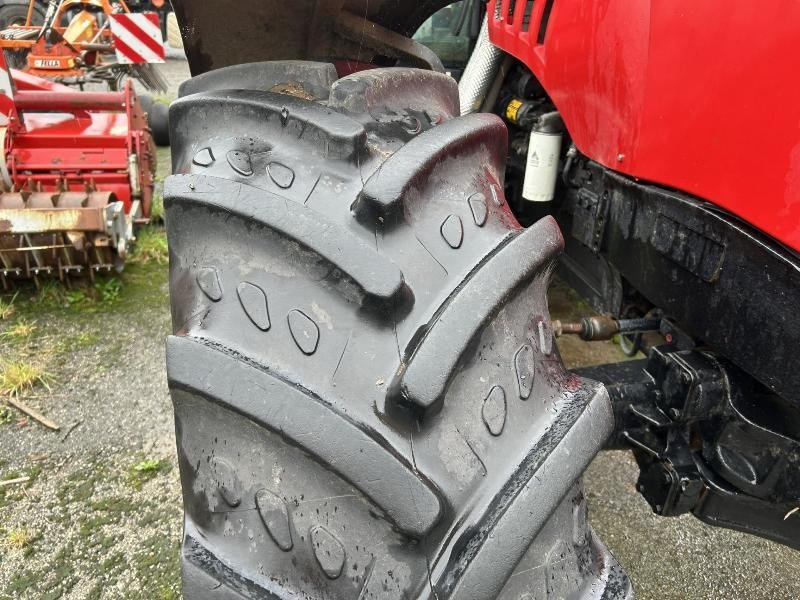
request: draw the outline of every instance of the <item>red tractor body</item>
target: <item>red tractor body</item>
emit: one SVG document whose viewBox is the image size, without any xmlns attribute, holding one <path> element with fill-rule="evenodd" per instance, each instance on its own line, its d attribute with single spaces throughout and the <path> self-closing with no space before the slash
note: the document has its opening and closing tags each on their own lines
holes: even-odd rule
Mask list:
<svg viewBox="0 0 800 600">
<path fill-rule="evenodd" d="M 696 195 L 725 209 L 789 247 L 800 251 L 800 85 L 791 77 L 800 61 L 796 44 L 800 14 L 800 5 L 790 0 L 767 3 L 730 3 L 717 0 L 681 4 L 628 0 L 620 2 L 584 2 L 580 0 L 548 0 L 544 2 L 492 0 L 487 14 L 491 42 L 524 62 L 536 76 L 559 111 L 578 151 L 613 171 Z"/>
</svg>

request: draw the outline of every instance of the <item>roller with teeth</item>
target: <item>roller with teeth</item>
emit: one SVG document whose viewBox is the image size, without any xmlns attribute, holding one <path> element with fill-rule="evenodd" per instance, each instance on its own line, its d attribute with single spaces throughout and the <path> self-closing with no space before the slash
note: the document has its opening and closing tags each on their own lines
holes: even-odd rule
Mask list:
<svg viewBox="0 0 800 600">
<path fill-rule="evenodd" d="M 112 192 L 64 192 L 60 193 L 36 192 L 26 196 L 20 192 L 0 194 L 0 211 L 3 215 L 3 223 L 13 223 L 13 233 L 10 226 L 0 225 L 0 260 L 3 266 L 0 272 L 5 290 L 11 286 L 11 280 L 53 276 L 65 281 L 71 276 L 83 275 L 93 278 L 95 273 L 117 270 L 124 259 L 131 241 L 131 223 L 124 211 L 123 205 Z"/>
</svg>

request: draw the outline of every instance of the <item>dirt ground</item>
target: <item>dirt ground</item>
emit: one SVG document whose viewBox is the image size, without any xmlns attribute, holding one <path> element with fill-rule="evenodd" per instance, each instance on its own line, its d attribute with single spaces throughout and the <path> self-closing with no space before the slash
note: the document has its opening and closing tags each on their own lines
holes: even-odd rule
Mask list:
<svg viewBox="0 0 800 600">
<path fill-rule="evenodd" d="M 0 364 L 12 363 L 38 370 L 39 382 L 19 398 L 60 425 L 59 432 L 49 430 L 14 409 L 0 408 L 0 482 L 26 476 L 24 484 L 0 485 L 0 599 L 111 598 L 171 599 L 180 597 L 178 552 L 181 529 L 181 507 L 171 407 L 166 386 L 163 340 L 170 330 L 165 243 L 161 226 L 154 226 L 143 233 L 137 257 L 120 276 L 69 290 L 55 284 L 0 297 Z M 688 516 L 674 519 L 655 517 L 635 490 L 636 466 L 627 452 L 606 452 L 595 459 L 586 476 L 591 522 L 633 579 L 639 598 L 800 598 L 800 553 L 744 534 L 711 528 Z M 558 344 L 569 367 L 585 366 L 624 358 L 615 345 L 568 339 Z M 587 311 L 564 285 L 556 282 L 550 299 L 554 318 L 571 319 Z M 167 66 L 169 80 L 176 84 L 185 74 L 185 62 Z M 161 177 L 168 171 L 168 152 L 161 150 Z"/>
</svg>

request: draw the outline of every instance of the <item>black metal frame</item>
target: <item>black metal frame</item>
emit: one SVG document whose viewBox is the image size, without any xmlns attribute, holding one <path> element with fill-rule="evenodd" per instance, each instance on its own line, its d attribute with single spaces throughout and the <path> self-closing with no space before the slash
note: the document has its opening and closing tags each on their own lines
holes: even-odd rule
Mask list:
<svg viewBox="0 0 800 600">
<path fill-rule="evenodd" d="M 800 518 L 784 518 L 800 501 L 800 371 L 795 350 L 800 339 L 800 257 L 713 205 L 677 192 L 631 180 L 579 155 L 568 163 L 555 213 L 566 238 L 566 256 L 561 265 L 561 275 L 599 310 L 619 317 L 632 306 L 657 312 L 662 318 L 661 337 L 668 344 L 649 348 L 648 360 L 585 369 L 580 374 L 605 382 L 614 403 L 617 423 L 612 446 L 632 449 L 641 468 L 637 487 L 657 514 L 668 516 L 691 512 L 707 523 L 750 532 L 800 549 Z"/>
<path fill-rule="evenodd" d="M 625 305 L 635 297 L 662 310 L 699 344 L 711 347 L 773 391 L 800 407 L 800 374 L 796 353 L 800 338 L 800 257 L 713 205 L 670 190 L 637 182 L 586 159 L 574 160 L 566 176 L 568 186 L 556 214 L 566 239 L 566 259 L 562 264 L 562 276 L 599 310 L 620 316 Z"/>
<path fill-rule="evenodd" d="M 651 349 L 649 359 L 582 369 L 579 374 L 605 383 L 615 409 L 616 427 L 608 447 L 632 449 L 640 469 L 637 487 L 656 513 L 665 516 L 675 516 L 689 512 L 711 524 L 748 532 L 800 549 L 800 518 L 785 518 L 798 504 L 800 485 L 800 412 L 755 382 L 744 372 L 712 353 L 696 350 L 682 351 L 668 345 Z"/>
</svg>

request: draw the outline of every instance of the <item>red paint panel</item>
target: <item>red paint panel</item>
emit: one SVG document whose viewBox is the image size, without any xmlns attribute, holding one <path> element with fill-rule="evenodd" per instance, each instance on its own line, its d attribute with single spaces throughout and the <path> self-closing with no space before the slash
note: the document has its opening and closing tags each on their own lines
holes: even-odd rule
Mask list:
<svg viewBox="0 0 800 600">
<path fill-rule="evenodd" d="M 536 0 L 528 33 L 520 31 L 521 19 L 510 22 L 495 19 L 495 1 L 488 6 L 491 41 L 526 63 L 538 77 L 560 110 L 570 133 L 581 152 L 608 167 L 628 175 L 693 194 L 721 206 L 795 250 L 800 251 L 800 83 L 796 75 L 800 59 L 800 1 L 776 0 L 766 3 L 705 1 L 678 3 L 661 0 L 554 0 L 544 44 L 535 43 L 545 0 Z"/>
</svg>

